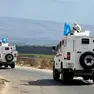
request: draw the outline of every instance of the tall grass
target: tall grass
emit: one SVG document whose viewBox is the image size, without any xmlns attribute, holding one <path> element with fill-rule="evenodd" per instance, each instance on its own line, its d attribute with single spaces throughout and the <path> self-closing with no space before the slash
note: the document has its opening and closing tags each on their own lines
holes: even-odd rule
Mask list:
<svg viewBox="0 0 94 94">
<path fill-rule="evenodd" d="M 52 69 L 52 62 L 53 58 L 51 57 L 44 57 L 40 56 L 42 57 L 30 58 L 26 58 L 22 56 L 18 56 L 17 65 L 22 66 L 34 67 L 40 69 Z"/>
</svg>

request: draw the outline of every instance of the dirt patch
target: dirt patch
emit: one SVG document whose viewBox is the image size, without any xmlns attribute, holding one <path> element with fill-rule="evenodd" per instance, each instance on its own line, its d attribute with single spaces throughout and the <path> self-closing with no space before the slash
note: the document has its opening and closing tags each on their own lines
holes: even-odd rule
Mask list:
<svg viewBox="0 0 94 94">
<path fill-rule="evenodd" d="M 5 87 L 6 83 L 6 82 L 10 82 L 8 80 L 1 78 L 0 79 L 0 90 L 1 90 Z"/>
<path fill-rule="evenodd" d="M 32 58 L 18 57 L 17 64 L 19 66 L 25 66 L 32 67 L 40 69 L 52 69 L 52 60 L 54 59 L 50 58 L 42 57 Z"/>
</svg>

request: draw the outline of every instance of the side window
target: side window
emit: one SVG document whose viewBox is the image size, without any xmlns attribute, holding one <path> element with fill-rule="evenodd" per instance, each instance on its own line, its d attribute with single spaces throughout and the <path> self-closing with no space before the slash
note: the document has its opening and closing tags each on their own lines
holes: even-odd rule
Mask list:
<svg viewBox="0 0 94 94">
<path fill-rule="evenodd" d="M 59 43 L 57 46 L 57 53 L 59 49 Z"/>
<path fill-rule="evenodd" d="M 63 52 L 62 51 L 62 42 L 61 40 L 57 46 L 57 53 Z"/>
<path fill-rule="evenodd" d="M 66 47 L 66 43 L 67 41 L 66 40 L 62 40 L 62 44 L 65 48 Z"/>
<path fill-rule="evenodd" d="M 60 52 L 64 51 L 62 49 L 62 41 L 60 41 Z"/>
<path fill-rule="evenodd" d="M 62 40 L 61 42 L 60 40 L 60 52 L 64 52 L 63 51 L 64 48 L 62 47 L 66 47 L 66 40 Z"/>
<path fill-rule="evenodd" d="M 64 45 L 64 40 L 62 40 L 62 45 Z"/>
<path fill-rule="evenodd" d="M 65 40 L 62 40 L 62 42 L 61 40 L 57 46 L 57 53 L 63 52 L 63 50 L 62 46 L 66 46 Z"/>
<path fill-rule="evenodd" d="M 59 45 L 59 43 L 56 48 L 57 52 L 58 54 L 60 49 Z"/>
<path fill-rule="evenodd" d="M 62 46 L 62 42 L 60 40 L 60 48 Z"/>
<path fill-rule="evenodd" d="M 1 41 L 0 43 L 0 47 L 2 45 Z"/>
</svg>

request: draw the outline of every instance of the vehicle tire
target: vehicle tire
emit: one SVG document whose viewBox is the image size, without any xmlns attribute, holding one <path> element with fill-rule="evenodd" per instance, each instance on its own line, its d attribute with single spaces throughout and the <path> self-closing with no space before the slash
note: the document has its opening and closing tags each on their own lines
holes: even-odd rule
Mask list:
<svg viewBox="0 0 94 94">
<path fill-rule="evenodd" d="M 61 74 L 61 78 L 64 83 L 65 83 L 73 79 L 73 75 L 71 71 L 70 73 L 69 70 L 63 70 Z"/>
<path fill-rule="evenodd" d="M 9 65 L 5 65 L 5 68 L 9 67 L 7 66 Z"/>
<path fill-rule="evenodd" d="M 86 52 L 82 54 L 79 60 L 81 66 L 85 69 L 93 69 L 94 67 L 94 53 L 90 52 Z"/>
<path fill-rule="evenodd" d="M 93 78 L 93 82 L 94 84 L 94 80 Z"/>
<path fill-rule="evenodd" d="M 11 54 L 6 54 L 5 58 L 7 62 L 11 62 L 13 59 L 13 55 Z"/>
<path fill-rule="evenodd" d="M 11 68 L 15 68 L 15 63 L 13 63 L 9 66 L 11 66 Z"/>
<path fill-rule="evenodd" d="M 94 84 L 94 73 L 92 78 L 93 82 Z"/>
<path fill-rule="evenodd" d="M 0 64 L 0 67 L 2 67 L 2 64 Z"/>
<path fill-rule="evenodd" d="M 89 80 L 89 78 L 87 77 L 83 77 L 84 80 Z"/>
<path fill-rule="evenodd" d="M 53 79 L 55 80 L 59 80 L 60 74 L 58 71 L 58 70 L 55 69 L 55 64 L 53 64 Z"/>
</svg>

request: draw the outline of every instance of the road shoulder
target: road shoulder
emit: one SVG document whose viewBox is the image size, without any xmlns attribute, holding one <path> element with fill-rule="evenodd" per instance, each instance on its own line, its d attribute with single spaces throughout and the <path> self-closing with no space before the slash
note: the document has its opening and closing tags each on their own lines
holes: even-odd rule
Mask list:
<svg viewBox="0 0 94 94">
<path fill-rule="evenodd" d="M 46 69 L 38 69 L 36 68 L 23 66 L 24 67 L 18 66 L 15 67 L 18 68 L 22 68 L 28 70 L 33 70 L 43 72 L 47 72 L 52 73 L 52 70 Z"/>
<path fill-rule="evenodd" d="M 5 92 L 7 92 L 9 85 L 9 81 L 5 79 L 2 77 L 0 77 L 0 94 L 8 94 Z"/>
</svg>

